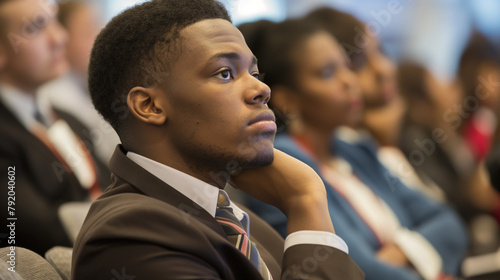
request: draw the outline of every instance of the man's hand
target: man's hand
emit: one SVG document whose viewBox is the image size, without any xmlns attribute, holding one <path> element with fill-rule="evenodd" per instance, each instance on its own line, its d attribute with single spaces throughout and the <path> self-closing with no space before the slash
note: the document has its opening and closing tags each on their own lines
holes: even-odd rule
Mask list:
<svg viewBox="0 0 500 280">
<path fill-rule="evenodd" d="M 321 179 L 312 168 L 300 161 L 280 151 L 275 149 L 273 163 L 267 166 L 258 168 L 245 170 L 240 174 L 233 177 L 231 184 L 235 187 L 264 202 L 278 207 L 288 218 L 288 234 L 300 230 L 317 230 L 334 232 L 333 227 L 329 213 L 325 187 Z"/>
<path fill-rule="evenodd" d="M 409 264 L 409 260 L 406 257 L 406 256 L 400 248 L 396 245 L 392 243 L 391 244 L 387 244 L 380 249 L 377 253 L 377 258 L 381 261 L 388 264 L 395 266 L 406 266 Z"/>
</svg>

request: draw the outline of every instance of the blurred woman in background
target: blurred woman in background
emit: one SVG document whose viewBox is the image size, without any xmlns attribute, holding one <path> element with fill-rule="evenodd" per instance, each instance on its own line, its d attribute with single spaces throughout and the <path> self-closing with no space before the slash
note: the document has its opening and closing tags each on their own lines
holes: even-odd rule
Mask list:
<svg viewBox="0 0 500 280">
<path fill-rule="evenodd" d="M 286 127 L 284 131 L 276 137 L 275 147 L 309 164 L 324 180 L 336 233 L 343 238 L 349 246 L 350 254 L 363 270 L 367 279 L 435 279 L 444 275 L 456 275 L 467 245 L 467 238 L 461 222 L 449 208 L 428 199 L 419 193 L 408 188 L 390 174 L 379 162 L 372 142 L 360 141 L 349 143 L 333 136 L 335 129 L 347 125 L 354 126 L 361 121 L 362 113 L 362 100 L 356 75 L 349 69 L 343 50 L 331 35 L 320 27 L 308 21 L 289 20 L 279 24 L 257 23 L 265 28 L 245 26 L 241 28 L 250 47 L 259 60 L 260 71 L 266 73 L 265 82 L 271 87 L 273 94 L 271 104 Z M 277 229 L 282 235 L 286 235 L 286 219 L 277 209 L 250 199 L 247 205 Z"/>
<path fill-rule="evenodd" d="M 422 174 L 417 173 L 412 165 L 398 146 L 398 142 L 402 127 L 406 105 L 399 92 L 397 85 L 396 67 L 392 61 L 385 56 L 381 50 L 376 34 L 371 33 L 369 28 L 352 15 L 330 8 L 325 7 L 314 10 L 305 17 L 319 24 L 338 40 L 346 53 L 350 69 L 357 75 L 365 105 L 362 118 L 357 131 L 343 129 L 337 134 L 346 139 L 356 137 L 361 137 L 368 141 L 372 141 L 376 148 L 379 159 L 390 171 L 394 175 L 404 182 L 407 186 L 417 189 L 433 199 L 444 202 L 445 197 L 438 185 L 428 178 L 422 178 Z"/>
</svg>

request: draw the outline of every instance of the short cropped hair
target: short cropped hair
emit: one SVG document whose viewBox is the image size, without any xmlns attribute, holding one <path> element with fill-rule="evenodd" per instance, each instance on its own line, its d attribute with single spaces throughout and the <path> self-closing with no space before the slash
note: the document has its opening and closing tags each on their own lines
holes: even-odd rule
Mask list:
<svg viewBox="0 0 500 280">
<path fill-rule="evenodd" d="M 130 8 L 112 19 L 97 37 L 92 50 L 89 68 L 89 89 L 94 106 L 103 117 L 120 134 L 124 120 L 128 114 L 126 99 L 127 93 L 135 86 L 149 87 L 160 83 L 167 77 L 170 66 L 180 54 L 180 31 L 186 27 L 197 22 L 208 19 L 222 19 L 232 22 L 224 6 L 216 0 L 153 0 Z"/>
</svg>

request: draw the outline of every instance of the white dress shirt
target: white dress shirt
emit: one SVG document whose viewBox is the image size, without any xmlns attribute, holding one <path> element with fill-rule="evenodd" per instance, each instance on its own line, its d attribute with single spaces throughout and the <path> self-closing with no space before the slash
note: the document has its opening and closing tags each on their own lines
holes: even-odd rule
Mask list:
<svg viewBox="0 0 500 280">
<path fill-rule="evenodd" d="M 172 187 L 197 204 L 211 215 L 215 217 L 219 192 L 219 188 L 202 181 L 187 174 L 155 161 L 140 155 L 132 152 L 128 152 L 127 157 L 152 174 Z M 348 246 L 340 237 L 330 232 L 318 231 L 298 231 L 288 235 L 285 241 L 284 251 L 293 246 L 303 244 L 311 244 L 329 246 L 334 247 L 348 254 Z M 242 220 L 246 213 L 230 201 L 230 207 L 232 207 L 236 217 Z"/>
<path fill-rule="evenodd" d="M 2 84 L 0 87 L 0 99 L 28 131 L 29 130 L 36 126 L 38 122 L 35 118 L 35 113 L 37 110 L 50 125 L 56 120 L 52 113 L 52 109 L 51 104 L 40 99 L 36 99 L 35 95 L 26 93 L 12 87 Z"/>
<path fill-rule="evenodd" d="M 350 164 L 346 161 L 342 159 L 337 159 L 333 161 L 336 168 L 324 165 L 321 169 L 321 174 L 332 187 L 346 199 L 356 212 L 373 232 L 381 244 L 389 244 L 394 243 L 399 247 L 418 272 L 427 280 L 437 279 L 442 270 L 442 260 L 438 252 L 428 240 L 419 233 L 408 229 L 402 226 L 393 210 L 364 183 L 355 175 Z"/>
</svg>

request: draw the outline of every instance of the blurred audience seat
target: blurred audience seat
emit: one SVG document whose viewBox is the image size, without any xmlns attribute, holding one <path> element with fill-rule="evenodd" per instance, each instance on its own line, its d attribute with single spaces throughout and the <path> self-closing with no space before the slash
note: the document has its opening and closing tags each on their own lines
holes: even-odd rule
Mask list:
<svg viewBox="0 0 500 280">
<path fill-rule="evenodd" d="M 45 257 L 48 262 L 52 265 L 59 274 L 63 280 L 71 280 L 71 265 L 72 255 L 73 249 L 71 248 L 58 246 L 53 248 L 46 252 Z"/>
<path fill-rule="evenodd" d="M 27 249 L 20 247 L 16 247 L 15 254 L 15 273 L 8 270 L 10 266 L 7 262 L 11 259 L 8 255 L 10 252 L 10 247 L 6 247 L 0 248 L 0 257 L 2 265 L 7 265 L 7 270 L 4 273 L 3 266 L 0 274 L 3 277 L 0 279 L 23 279 L 30 280 L 37 279 L 58 280 L 62 279 L 54 268 L 48 261 L 36 253 Z"/>
</svg>

